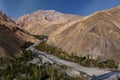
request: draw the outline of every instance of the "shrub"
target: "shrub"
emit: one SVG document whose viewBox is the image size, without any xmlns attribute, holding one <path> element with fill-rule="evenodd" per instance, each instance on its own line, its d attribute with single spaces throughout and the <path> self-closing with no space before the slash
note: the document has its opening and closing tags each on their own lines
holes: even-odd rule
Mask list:
<svg viewBox="0 0 120 80">
<path fill-rule="evenodd" d="M 49 36 L 41 35 L 34 35 L 34 37 L 39 38 L 37 39 L 42 40 L 46 39 L 47 41 L 48 37 Z"/>
<path fill-rule="evenodd" d="M 20 47 L 23 49 L 25 49 L 34 44 L 35 43 L 29 42 L 25 42 L 23 46 Z"/>
<path fill-rule="evenodd" d="M 32 51 L 28 50 L 30 51 L 24 50 L 23 49 L 23 53 L 21 59 L 24 59 L 22 60 L 26 62 L 33 59 L 33 55 Z"/>
<path fill-rule="evenodd" d="M 114 69 L 118 68 L 117 64 L 118 65 L 114 60 L 109 59 L 107 60 L 102 62 L 107 68 Z"/>
</svg>

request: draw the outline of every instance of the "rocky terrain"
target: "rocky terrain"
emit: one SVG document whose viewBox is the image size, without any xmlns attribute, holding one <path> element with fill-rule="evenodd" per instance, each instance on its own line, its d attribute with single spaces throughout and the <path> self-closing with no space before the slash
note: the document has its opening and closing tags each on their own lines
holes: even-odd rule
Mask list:
<svg viewBox="0 0 120 80">
<path fill-rule="evenodd" d="M 31 36 L 27 34 L 26 33 L 25 31 L 17 27 L 17 26 L 14 20 L 13 20 L 5 14 L 4 13 L 0 11 L 0 57 L 5 57 L 9 56 L 10 58 L 10 56 L 14 57 L 16 56 L 20 56 L 21 51 L 21 47 L 24 43 L 26 41 L 31 41 L 33 42 L 37 40 L 35 39 Z"/>
<path fill-rule="evenodd" d="M 85 56 L 89 55 L 93 58 L 97 58 L 99 56 L 103 59 L 113 59 L 120 63 L 120 8 L 119 6 L 105 11 L 103 11 L 97 12 L 91 15 L 83 17 L 75 15 L 65 14 L 57 12 L 52 10 L 44 11 L 39 11 L 31 14 L 25 15 L 19 18 L 16 22 L 19 26 L 33 34 L 38 34 L 36 35 L 43 34 L 49 36 L 48 42 L 46 43 L 51 44 L 63 49 L 65 51 L 70 53 L 74 52 L 75 55 L 80 55 Z"/>
<path fill-rule="evenodd" d="M 33 34 L 40 34 L 49 35 L 54 31 L 55 31 L 60 28 L 67 23 L 69 23 L 73 21 L 74 19 L 75 21 L 77 20 L 82 17 L 77 15 L 66 14 L 60 13 L 53 10 L 40 10 L 35 12 L 34 13 L 22 16 L 16 21 L 17 25 L 21 26 L 22 28 Z"/>
</svg>

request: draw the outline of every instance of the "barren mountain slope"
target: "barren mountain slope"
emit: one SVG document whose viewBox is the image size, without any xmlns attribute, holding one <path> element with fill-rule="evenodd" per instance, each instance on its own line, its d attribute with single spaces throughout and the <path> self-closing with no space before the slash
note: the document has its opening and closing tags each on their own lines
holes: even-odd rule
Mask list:
<svg viewBox="0 0 120 80">
<path fill-rule="evenodd" d="M 49 38 L 48 42 L 49 44 L 53 43 L 57 46 L 68 52 L 76 52 L 78 56 L 79 55 L 88 55 L 88 54 L 93 57 L 96 57 L 101 56 L 101 58 L 106 59 L 110 58 L 115 60 L 119 62 L 120 62 L 120 7 L 116 7 L 118 8 L 110 9 L 112 10 L 98 12 L 92 15 L 85 17 L 78 22 L 66 29 L 59 33 L 60 34 L 55 35 L 54 33 L 58 33 L 56 32 L 54 32 Z"/>
<path fill-rule="evenodd" d="M 70 53 L 74 52 L 76 56 L 77 55 L 89 55 L 94 58 L 96 58 L 99 56 L 103 59 L 113 59 L 120 63 L 120 7 L 118 7 L 105 11 L 101 11 L 96 13 L 89 16 L 83 17 L 79 17 L 72 15 L 67 15 L 67 18 L 61 18 L 60 14 L 60 19 L 58 18 L 55 19 L 53 17 L 49 20 L 46 20 L 48 15 L 45 16 L 47 17 L 39 17 L 41 12 L 37 12 L 39 16 L 38 16 L 35 18 L 30 16 L 35 16 L 34 13 L 23 18 L 19 18 L 17 22 L 20 26 L 21 24 L 25 27 L 22 28 L 24 28 L 30 32 L 36 34 L 44 34 L 49 36 L 48 42 L 47 43 L 54 45 Z M 40 18 L 40 21 L 39 19 L 37 23 L 36 21 L 38 20 L 35 19 Z M 43 15 L 47 12 L 45 10 Z M 55 14 L 52 13 L 54 17 Z M 51 20 L 52 18 L 53 18 L 53 20 Z M 33 24 L 34 23 L 36 24 Z"/>
<path fill-rule="evenodd" d="M 71 23 L 69 22 L 76 20 L 80 18 L 80 16 L 67 14 L 60 13 L 53 10 L 41 10 L 36 12 L 35 12 L 29 15 L 30 14 L 26 15 L 25 15 L 19 18 L 16 23 L 23 28 L 33 34 L 42 34 L 49 35 L 54 31 L 60 28 L 67 23 Z"/>
<path fill-rule="evenodd" d="M 28 40 L 32 41 L 35 41 L 35 39 L 27 34 L 22 30 L 17 27 L 15 23 L 12 19 L 2 12 L 0 12 L 0 57 L 11 56 L 19 56 L 21 52 L 21 48 L 20 48 L 24 43 L 26 41 L 30 41 Z"/>
</svg>

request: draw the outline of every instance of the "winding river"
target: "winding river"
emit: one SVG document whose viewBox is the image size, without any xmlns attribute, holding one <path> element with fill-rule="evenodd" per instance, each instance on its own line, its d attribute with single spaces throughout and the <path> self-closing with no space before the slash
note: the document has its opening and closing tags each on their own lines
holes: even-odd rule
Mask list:
<svg viewBox="0 0 120 80">
<path fill-rule="evenodd" d="M 106 69 L 94 68 L 90 68 L 79 65 L 78 63 L 72 62 L 65 60 L 59 58 L 53 55 L 48 54 L 45 52 L 38 51 L 35 47 L 36 46 L 38 46 L 39 45 L 41 41 L 39 42 L 38 42 L 31 46 L 26 49 L 29 50 L 30 50 L 39 57 L 41 57 L 43 61 L 47 61 L 51 63 L 55 63 L 61 65 L 68 66 L 66 67 L 72 68 L 70 69 L 74 71 L 74 73 L 70 72 L 67 73 L 73 76 L 78 75 L 79 75 L 78 72 L 80 73 L 80 72 L 84 73 L 88 76 L 90 80 L 102 80 L 107 79 L 105 80 L 110 80 L 110 78 L 112 76 L 114 76 L 114 78 L 119 77 L 120 79 L 120 71 L 118 70 L 114 71 L 110 71 Z M 111 79 L 111 80 L 115 80 L 116 79 Z"/>
</svg>

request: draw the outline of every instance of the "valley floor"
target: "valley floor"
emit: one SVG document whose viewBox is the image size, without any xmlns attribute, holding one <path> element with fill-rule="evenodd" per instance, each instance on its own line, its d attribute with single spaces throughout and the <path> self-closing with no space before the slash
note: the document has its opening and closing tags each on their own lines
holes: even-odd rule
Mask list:
<svg viewBox="0 0 120 80">
<path fill-rule="evenodd" d="M 37 46 L 41 43 L 39 42 L 36 43 L 28 48 L 26 49 L 29 50 L 30 50 L 39 57 L 41 57 L 44 63 L 45 62 L 56 63 L 57 64 L 66 66 L 70 68 L 70 70 L 66 70 L 67 74 L 69 74 L 71 76 L 76 77 L 74 76 L 79 76 L 81 72 L 82 73 L 84 73 L 88 78 L 89 76 L 89 79 L 93 80 L 102 79 L 100 80 L 106 79 L 113 75 L 118 75 L 119 78 L 120 76 L 120 71 L 110 71 L 106 69 L 94 68 L 92 68 L 84 67 L 76 63 L 61 59 L 55 56 L 48 54 L 45 52 L 38 51 L 35 47 L 36 46 Z"/>
</svg>

